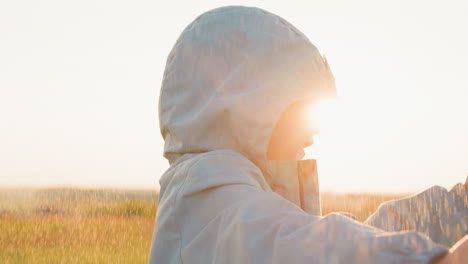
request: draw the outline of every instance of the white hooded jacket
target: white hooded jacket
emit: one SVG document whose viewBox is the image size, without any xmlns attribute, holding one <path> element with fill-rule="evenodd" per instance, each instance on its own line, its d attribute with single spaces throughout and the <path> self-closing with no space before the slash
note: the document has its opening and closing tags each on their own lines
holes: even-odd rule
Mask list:
<svg viewBox="0 0 468 264">
<path fill-rule="evenodd" d="M 161 178 L 160 198 L 149 262 L 161 264 L 191 263 L 428 263 L 431 259 L 447 252 L 446 248 L 432 242 L 424 235 L 412 232 L 400 233 L 387 233 L 338 214 L 324 216 L 314 215 L 291 197 L 291 192 L 299 192 L 298 184 L 288 184 L 278 194 L 273 186 L 280 186 L 285 177 L 271 168 L 296 166 L 296 161 L 283 161 L 285 165 L 271 166 L 266 158 L 267 147 L 273 130 L 282 112 L 293 102 L 335 94 L 333 78 L 327 64 L 318 51 L 304 35 L 282 18 L 257 8 L 239 7 L 223 7 L 203 14 L 187 27 L 177 41 L 168 58 L 161 91 L 159 106 L 161 132 L 165 140 L 164 155 L 172 165 Z"/>
</svg>

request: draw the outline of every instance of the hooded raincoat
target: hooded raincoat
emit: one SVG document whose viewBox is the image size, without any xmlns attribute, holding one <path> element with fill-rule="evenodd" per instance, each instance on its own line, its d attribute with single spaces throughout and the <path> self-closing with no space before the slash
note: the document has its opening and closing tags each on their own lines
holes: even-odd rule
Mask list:
<svg viewBox="0 0 468 264">
<path fill-rule="evenodd" d="M 335 94 L 334 80 L 328 65 L 315 47 L 301 32 L 281 18 L 258 8 L 238 7 L 223 7 L 204 13 L 186 28 L 177 41 L 168 58 L 161 91 L 159 106 L 161 132 L 165 140 L 164 153 L 171 166 L 161 178 L 160 198 L 149 262 L 161 264 L 193 263 L 428 263 L 431 259 L 447 252 L 445 247 L 434 243 L 423 234 L 412 232 L 388 233 L 339 214 L 321 215 L 313 195 L 319 193 L 316 178 L 304 181 L 313 189 L 310 197 L 301 185 L 305 182 L 288 177 L 290 171 L 299 171 L 300 166 L 314 170 L 314 164 L 299 165 L 296 161 L 271 162 L 266 159 L 267 148 L 271 134 L 282 112 L 292 103 L 306 99 L 312 99 Z"/>
</svg>

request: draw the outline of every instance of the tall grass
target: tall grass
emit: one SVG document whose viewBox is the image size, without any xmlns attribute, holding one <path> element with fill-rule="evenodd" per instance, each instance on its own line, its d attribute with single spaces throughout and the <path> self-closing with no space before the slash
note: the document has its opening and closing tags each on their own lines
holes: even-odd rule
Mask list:
<svg viewBox="0 0 468 264">
<path fill-rule="evenodd" d="M 386 201 L 399 199 L 412 194 L 388 194 L 366 193 L 353 193 L 349 194 L 343 193 L 322 193 L 321 196 L 322 216 L 328 214 L 332 212 L 345 212 L 350 213 L 355 216 L 361 222 L 368 218 L 372 213 L 374 213 L 380 204 Z"/>
<path fill-rule="evenodd" d="M 2 189 L 0 193 L 0 263 L 145 263 L 147 260 L 157 206 L 157 193 L 153 191 L 91 190 L 75 189 Z"/>
</svg>

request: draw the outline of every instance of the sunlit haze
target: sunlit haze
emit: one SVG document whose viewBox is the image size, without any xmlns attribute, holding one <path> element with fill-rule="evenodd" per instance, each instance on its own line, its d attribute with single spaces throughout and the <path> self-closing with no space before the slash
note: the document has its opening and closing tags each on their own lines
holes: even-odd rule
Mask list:
<svg viewBox="0 0 468 264">
<path fill-rule="evenodd" d="M 0 1 L 0 186 L 77 186 L 86 187 L 159 188 L 159 178 L 168 167 L 168 162 L 162 157 L 163 141 L 159 131 L 157 108 L 160 86 L 167 55 L 184 27 L 202 12 L 224 5 L 239 4 L 260 7 L 283 17 L 305 33 L 327 58 L 336 80 L 338 97 L 331 107 L 325 107 L 321 116 L 323 126 L 314 146 L 308 150 L 308 157 L 318 157 L 321 190 L 344 191 L 380 191 L 397 192 L 418 191 L 433 185 L 451 186 L 465 180 L 468 170 L 468 33 L 468 1 L 434 1 L 201 1 L 116 1 L 104 0 L 64 1 L 54 0 L 30 1 Z"/>
</svg>

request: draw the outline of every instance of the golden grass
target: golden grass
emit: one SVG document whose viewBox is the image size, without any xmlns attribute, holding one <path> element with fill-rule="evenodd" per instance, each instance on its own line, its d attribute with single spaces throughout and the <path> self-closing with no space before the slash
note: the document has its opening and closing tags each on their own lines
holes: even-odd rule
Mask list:
<svg viewBox="0 0 468 264">
<path fill-rule="evenodd" d="M 0 257 L 1 263 L 147 263 L 157 205 L 157 193 L 149 191 L 84 190 L 78 189 L 53 189 L 29 190 L 0 189 Z M 403 197 L 400 195 L 354 194 L 345 194 L 323 193 L 322 198 L 322 210 L 323 214 L 336 211 L 353 213 L 362 221 L 373 212 L 382 201 Z"/>
<path fill-rule="evenodd" d="M 127 217 L 91 216 L 87 217 L 73 216 L 51 216 L 13 217 L 1 218 L 0 229 L 2 233 L 0 237 L 0 259 L 5 263 L 146 263 L 149 250 L 152 230 L 154 223 L 152 218 L 146 217 Z"/>
<path fill-rule="evenodd" d="M 321 196 L 322 216 L 328 214 L 332 212 L 345 212 L 350 213 L 357 217 L 359 221 L 363 221 L 373 213 L 374 213 L 380 204 L 386 201 L 398 199 L 409 195 L 411 194 L 384 194 L 358 193 L 354 194 L 332 193 L 322 193 Z"/>
</svg>

